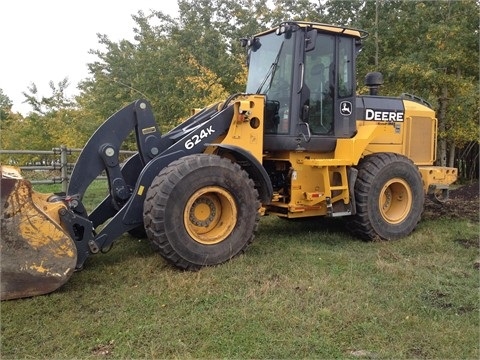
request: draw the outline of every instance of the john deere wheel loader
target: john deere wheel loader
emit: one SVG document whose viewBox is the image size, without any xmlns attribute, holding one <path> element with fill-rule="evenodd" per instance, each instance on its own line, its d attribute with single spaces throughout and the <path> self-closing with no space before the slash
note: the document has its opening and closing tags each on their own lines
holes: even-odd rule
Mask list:
<svg viewBox="0 0 480 360">
<path fill-rule="evenodd" d="M 272 29 L 242 40 L 242 45 L 247 48 L 249 70 L 245 93 L 234 94 L 224 101 L 196 112 L 184 122 L 166 134 L 161 134 L 147 100 L 138 100 L 115 113 L 95 132 L 85 146 L 72 173 L 67 193 L 44 195 L 32 191 L 30 184 L 11 169 L 3 168 L 1 187 L 2 214 L 1 223 L 1 299 L 11 299 L 49 293 L 64 284 L 76 269 L 81 269 L 90 255 L 107 251 L 119 236 L 126 232 L 136 233 L 143 232 L 167 261 L 182 269 L 194 270 L 224 262 L 243 252 L 252 241 L 261 216 L 267 214 L 288 218 L 313 217 L 346 217 L 346 223 L 360 238 L 393 240 L 409 235 L 420 221 L 425 194 L 440 200 L 448 195 L 448 186 L 456 180 L 457 169 L 435 166 L 437 120 L 430 105 L 416 96 L 384 97 L 376 93 L 383 80 L 380 73 L 369 73 L 365 78 L 371 94 L 364 96 L 356 96 L 355 59 L 366 33 L 357 29 L 305 22 L 285 22 Z M 89 214 L 81 202 L 88 185 L 104 170 L 108 176 L 109 195 Z M 122 143 L 133 130 L 136 136 L 138 152 L 121 165 L 118 155 Z"/>
</svg>

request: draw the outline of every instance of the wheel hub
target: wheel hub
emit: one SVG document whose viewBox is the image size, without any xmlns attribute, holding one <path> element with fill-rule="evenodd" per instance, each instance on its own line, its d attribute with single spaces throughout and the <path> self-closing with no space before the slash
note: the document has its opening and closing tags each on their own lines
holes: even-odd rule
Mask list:
<svg viewBox="0 0 480 360">
<path fill-rule="evenodd" d="M 211 199 L 206 197 L 202 197 L 195 200 L 190 211 L 190 222 L 196 226 L 203 227 L 208 227 L 212 222 L 215 218 L 216 214 L 216 209 L 215 205 Z"/>
<path fill-rule="evenodd" d="M 408 184 L 405 180 L 398 178 L 394 178 L 387 182 L 382 189 L 379 201 L 379 209 L 384 220 L 392 224 L 398 224 L 407 218 L 413 203 L 412 193 Z"/>
<path fill-rule="evenodd" d="M 198 190 L 192 194 L 185 207 L 184 214 L 184 220 L 185 228 L 190 236 L 196 241 L 202 244 L 211 245 L 219 243 L 226 239 L 231 233 L 235 227 L 237 220 L 237 207 L 234 198 L 229 192 L 222 188 L 217 186 L 210 186 Z"/>
</svg>

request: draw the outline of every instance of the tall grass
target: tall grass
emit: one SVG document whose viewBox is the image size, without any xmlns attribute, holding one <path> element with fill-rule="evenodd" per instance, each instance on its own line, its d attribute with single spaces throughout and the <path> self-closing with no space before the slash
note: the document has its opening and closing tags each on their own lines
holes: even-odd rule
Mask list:
<svg viewBox="0 0 480 360">
<path fill-rule="evenodd" d="M 345 223 L 339 220 L 288 221 L 266 216 L 261 221 L 256 240 L 246 253 L 221 266 L 206 268 L 198 272 L 183 272 L 170 267 L 151 248 L 147 240 L 124 235 L 109 253 L 90 257 L 83 271 L 74 274 L 65 286 L 49 295 L 1 303 L 1 359 L 32 358 L 217 358 L 438 358 L 479 359 L 479 270 L 473 266 L 478 256 L 478 223 L 442 218 L 423 221 L 411 236 L 396 242 L 361 242 L 344 231 Z"/>
</svg>

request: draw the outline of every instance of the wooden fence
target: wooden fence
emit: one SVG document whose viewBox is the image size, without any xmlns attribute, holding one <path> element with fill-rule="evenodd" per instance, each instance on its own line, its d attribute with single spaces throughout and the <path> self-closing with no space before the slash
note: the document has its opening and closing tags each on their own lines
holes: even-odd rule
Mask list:
<svg viewBox="0 0 480 360">
<path fill-rule="evenodd" d="M 75 164 L 75 160 L 78 155 L 83 149 L 67 148 L 65 145 L 51 150 L 0 150 L 1 163 L 6 164 L 10 164 L 19 167 L 23 173 L 27 172 L 24 176 L 34 184 L 62 184 L 62 190 L 66 192 L 70 178 L 71 172 Z M 469 180 L 478 179 L 479 175 L 479 146 L 478 142 L 472 142 L 458 152 L 455 163 L 459 170 L 460 177 Z M 28 175 L 28 172 L 47 172 L 51 171 L 52 176 L 48 178 L 35 179 L 35 177 Z M 135 151 L 131 151 L 121 150 L 120 152 L 125 158 L 136 153 Z M 97 178 L 100 179 L 106 179 L 105 173 Z M 4 157 L 8 154 L 13 155 L 9 158 Z"/>
<path fill-rule="evenodd" d="M 62 146 L 48 150 L 0 150 L 0 154 L 2 158 L 2 163 L 6 165 L 12 165 L 18 167 L 29 181 L 33 184 L 62 184 L 62 190 L 66 193 L 70 177 L 71 172 L 75 164 L 75 160 L 77 156 L 83 149 L 77 149 L 69 148 Z M 47 173 L 52 176 L 46 178 L 36 179 L 28 173 L 31 172 L 40 172 Z M 120 150 L 120 154 L 127 156 L 135 154 L 135 151 Z M 97 179 L 106 179 L 105 174 L 101 174 Z M 6 159 L 4 155 L 12 155 Z M 21 160 L 17 160 L 20 156 Z"/>
</svg>

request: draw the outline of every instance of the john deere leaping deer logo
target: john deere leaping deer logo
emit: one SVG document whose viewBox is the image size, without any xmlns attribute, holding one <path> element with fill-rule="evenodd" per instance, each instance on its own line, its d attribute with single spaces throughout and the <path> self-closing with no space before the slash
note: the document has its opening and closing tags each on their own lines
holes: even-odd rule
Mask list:
<svg viewBox="0 0 480 360">
<path fill-rule="evenodd" d="M 352 103 L 348 101 L 342 101 L 340 105 L 340 111 L 341 115 L 348 116 L 352 114 Z"/>
</svg>

